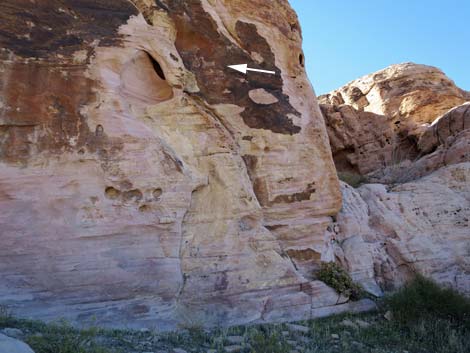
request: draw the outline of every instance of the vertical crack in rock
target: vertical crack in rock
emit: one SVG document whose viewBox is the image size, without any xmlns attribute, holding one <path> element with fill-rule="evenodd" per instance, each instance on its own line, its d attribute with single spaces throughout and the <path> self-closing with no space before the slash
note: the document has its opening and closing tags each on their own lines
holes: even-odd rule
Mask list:
<svg viewBox="0 0 470 353">
<path fill-rule="evenodd" d="M 155 59 L 148 53 L 147 52 L 148 57 L 150 60 L 154 69 L 157 74 L 162 80 L 166 80 L 166 78 L 162 68 L 156 59 Z"/>
<path fill-rule="evenodd" d="M 206 101 L 196 94 L 188 93 L 192 101 L 195 105 L 200 110 L 202 114 L 212 117 L 214 123 L 221 125 L 225 134 L 228 138 L 231 149 L 231 151 L 226 153 L 235 153 L 239 154 L 239 147 L 234 136 L 234 132 L 227 125 L 223 118 L 218 114 L 216 110 L 209 105 Z"/>
</svg>

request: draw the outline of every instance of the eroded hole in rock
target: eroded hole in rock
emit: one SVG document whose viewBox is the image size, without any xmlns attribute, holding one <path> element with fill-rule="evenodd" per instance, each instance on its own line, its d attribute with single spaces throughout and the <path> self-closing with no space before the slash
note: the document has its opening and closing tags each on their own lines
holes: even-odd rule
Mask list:
<svg viewBox="0 0 470 353">
<path fill-rule="evenodd" d="M 95 131 L 95 136 L 99 137 L 104 135 L 104 130 L 103 126 L 99 124 L 99 125 L 96 126 Z"/>
<path fill-rule="evenodd" d="M 157 188 L 153 190 L 152 193 L 153 198 L 158 201 L 159 199 L 160 201 L 160 198 L 163 192 L 161 188 Z"/>
<path fill-rule="evenodd" d="M 151 207 L 149 205 L 145 204 L 146 205 L 142 205 L 139 207 L 139 211 L 143 213 L 151 211 Z"/>
<path fill-rule="evenodd" d="M 133 184 L 128 180 L 123 180 L 119 182 L 119 184 L 120 188 L 125 190 L 130 189 L 132 188 Z"/>
<path fill-rule="evenodd" d="M 130 309 L 132 313 L 136 315 L 148 313 L 150 310 L 150 308 L 146 305 L 140 304 L 136 304 L 138 305 L 135 305 Z"/>
<path fill-rule="evenodd" d="M 120 196 L 121 192 L 113 187 L 106 187 L 105 192 L 105 197 L 109 199 L 116 199 Z"/>
<path fill-rule="evenodd" d="M 308 248 L 306 249 L 291 249 L 287 250 L 287 253 L 291 258 L 301 262 L 308 262 L 310 261 L 319 263 L 322 255 L 312 249 Z"/>
<path fill-rule="evenodd" d="M 301 54 L 299 54 L 299 63 L 303 68 L 305 65 L 305 61 L 304 56 L 301 52 Z"/>
<path fill-rule="evenodd" d="M 319 264 L 321 263 L 321 254 L 312 249 L 308 248 L 306 249 L 291 249 L 287 250 L 287 254 L 290 258 L 297 269 L 301 271 L 307 278 L 311 278 L 319 268 Z"/>
<path fill-rule="evenodd" d="M 241 218 L 239 222 L 239 227 L 241 231 L 248 231 L 254 229 L 257 225 L 257 219 L 253 216 L 245 216 Z"/>
<path fill-rule="evenodd" d="M 122 95 L 128 99 L 131 103 L 138 104 L 157 104 L 168 100 L 173 97 L 173 89 L 168 83 L 164 72 L 159 62 L 148 53 L 144 51 L 138 51 L 134 57 L 125 64 L 121 74 L 121 83 L 120 90 Z"/>
<path fill-rule="evenodd" d="M 143 195 L 141 191 L 137 189 L 133 189 L 125 192 L 122 195 L 124 200 L 127 201 L 140 201 L 143 197 Z"/>
<path fill-rule="evenodd" d="M 163 70 L 157 60 L 154 59 L 150 54 L 146 52 L 147 55 L 152 64 L 153 67 L 158 76 L 163 80 L 166 80 Z"/>
</svg>

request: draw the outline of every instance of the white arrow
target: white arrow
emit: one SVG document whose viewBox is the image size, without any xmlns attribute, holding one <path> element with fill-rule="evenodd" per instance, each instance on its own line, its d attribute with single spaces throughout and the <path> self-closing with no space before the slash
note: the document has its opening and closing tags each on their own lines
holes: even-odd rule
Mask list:
<svg viewBox="0 0 470 353">
<path fill-rule="evenodd" d="M 228 67 L 240 72 L 246 74 L 247 71 L 261 72 L 262 73 L 275 74 L 275 71 L 271 71 L 265 70 L 248 68 L 247 64 L 241 64 L 237 65 L 229 65 Z"/>
</svg>

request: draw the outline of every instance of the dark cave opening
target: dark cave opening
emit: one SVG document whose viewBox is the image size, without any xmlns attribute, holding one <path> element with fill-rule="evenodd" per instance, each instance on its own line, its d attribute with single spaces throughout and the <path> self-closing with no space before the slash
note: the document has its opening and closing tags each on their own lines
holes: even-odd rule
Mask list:
<svg viewBox="0 0 470 353">
<path fill-rule="evenodd" d="M 151 55 L 147 52 L 146 52 L 151 62 L 154 69 L 157 74 L 162 80 L 166 80 L 166 78 L 162 68 L 156 59 Z"/>
</svg>

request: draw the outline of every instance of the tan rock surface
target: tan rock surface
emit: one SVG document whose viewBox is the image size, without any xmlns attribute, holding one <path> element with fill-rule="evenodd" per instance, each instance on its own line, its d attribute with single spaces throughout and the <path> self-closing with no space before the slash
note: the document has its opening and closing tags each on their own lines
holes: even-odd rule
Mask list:
<svg viewBox="0 0 470 353">
<path fill-rule="evenodd" d="M 364 175 L 382 168 L 392 163 L 395 147 L 396 149 L 396 137 L 391 119 L 386 116 L 358 110 L 349 105 L 342 105 L 336 106 L 328 104 L 321 104 L 320 106 L 326 123 L 334 160 L 338 172 L 358 173 Z"/>
<path fill-rule="evenodd" d="M 411 63 L 405 63 L 390 66 L 382 70 L 355 80 L 335 91 L 320 97 L 320 103 L 338 104 L 345 104 L 350 105 L 357 109 L 391 117 L 399 130 L 410 129 L 416 129 L 421 124 L 430 123 L 443 113 L 454 107 L 463 103 L 467 100 L 468 92 L 459 89 L 439 68 Z"/>
<path fill-rule="evenodd" d="M 445 143 L 463 131 L 470 129 L 470 102 L 469 102 L 453 108 L 432 122 L 431 126 L 423 133 L 418 142 L 418 147 L 421 153 L 429 153 Z"/>
<path fill-rule="evenodd" d="M 110 326 L 173 328 L 182 325 L 225 325 L 305 319 L 348 311 L 370 310 L 375 305 L 370 299 L 352 303 L 314 277 L 320 261 L 340 260 L 366 289 L 376 294 L 400 284 L 415 270 L 469 292 L 469 176 L 468 147 L 467 111 L 465 105 L 448 113 L 430 127 L 422 125 L 469 98 L 437 69 L 413 64 L 397 65 L 356 81 L 321 99 L 327 129 L 305 73 L 298 21 L 287 1 L 171 0 L 84 0 L 65 7 L 62 1 L 5 0 L 0 5 L 0 258 L 0 305 L 7 305 L 16 315 L 50 320 L 64 317 L 72 321 Z M 329 135 L 338 169 L 365 174 L 395 161 L 396 149 L 403 151 L 407 140 L 415 153 L 420 147 L 426 155 L 413 165 L 421 172 L 412 175 L 419 180 L 396 186 L 366 185 L 357 190 L 343 185 L 344 204 L 341 213 L 341 193 L 328 140 Z M 275 70 L 276 75 L 234 73 L 227 65 L 246 62 L 261 69 Z"/>
<path fill-rule="evenodd" d="M 335 309 L 339 296 L 319 281 L 313 281 L 311 271 L 328 251 L 330 217 L 340 210 L 341 197 L 323 120 L 304 69 L 298 20 L 286 1 L 155 1 L 86 0 L 66 6 L 59 0 L 49 0 L 34 4 L 26 0 L 7 0 L 0 3 L 0 258 L 0 304 L 9 306 L 16 315 L 45 319 L 66 318 L 70 320 L 111 326 L 172 328 L 179 324 L 229 324 L 306 318 L 350 308 L 347 304 Z M 252 61 L 258 68 L 275 70 L 277 75 L 238 74 L 225 65 Z M 257 103 L 252 91 L 261 89 L 276 98 Z"/>
<path fill-rule="evenodd" d="M 343 207 L 337 218 L 332 244 L 334 255 L 367 290 L 375 295 L 380 295 L 382 290 L 396 288 L 418 272 L 431 277 L 441 283 L 452 286 L 464 292 L 470 293 L 469 260 L 470 256 L 470 173 L 470 112 L 467 93 L 459 89 L 439 69 L 413 64 L 401 64 L 366 76 L 320 98 L 322 112 L 325 118 L 335 163 L 340 176 L 346 180 L 353 175 L 362 175 L 367 184 L 356 190 L 342 183 Z"/>
<path fill-rule="evenodd" d="M 444 166 L 466 162 L 470 162 L 470 104 L 466 103 L 452 109 L 434 121 L 424 132 L 417 143 L 417 149 L 419 154 L 417 160 L 401 160 L 394 165 L 390 165 L 383 169 L 369 175 L 367 180 L 385 183 L 391 183 L 404 182 L 414 180 L 431 173 Z"/>
<path fill-rule="evenodd" d="M 468 93 L 460 89 L 439 69 L 428 66 L 407 63 L 392 66 L 354 81 L 328 94 L 318 97 L 325 120 L 336 166 L 339 172 L 348 172 L 362 175 L 373 173 L 372 181 L 387 183 L 397 180 L 402 182 L 428 174 L 445 164 L 444 159 L 448 158 L 462 162 L 468 160 L 462 157 L 450 157 L 454 153 L 438 153 L 417 162 L 420 158 L 434 151 L 439 145 L 446 145 L 440 149 L 446 150 L 456 141 L 450 140 L 445 144 L 444 138 L 456 135 L 469 128 L 464 124 L 466 114 L 465 107 L 456 109 L 453 113 L 446 113 L 451 109 L 462 104 L 468 100 Z M 462 156 L 462 142 L 456 148 Z M 450 122 L 451 126 L 445 126 Z"/>
</svg>

